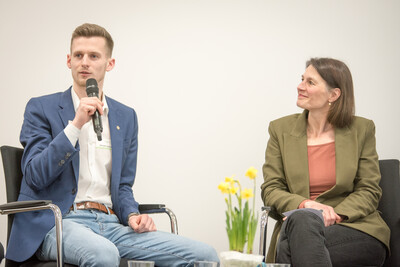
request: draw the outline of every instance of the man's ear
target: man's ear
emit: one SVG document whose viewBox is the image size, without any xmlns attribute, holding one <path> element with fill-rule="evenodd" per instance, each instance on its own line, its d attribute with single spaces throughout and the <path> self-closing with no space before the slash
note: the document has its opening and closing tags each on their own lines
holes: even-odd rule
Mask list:
<svg viewBox="0 0 400 267">
<path fill-rule="evenodd" d="M 107 72 L 110 71 L 114 68 L 115 64 L 115 60 L 114 58 L 110 58 L 109 60 L 108 58 L 108 61 L 106 69 Z"/>
<path fill-rule="evenodd" d="M 71 58 L 70 54 L 67 54 L 67 65 L 70 70 L 71 68 Z"/>
</svg>

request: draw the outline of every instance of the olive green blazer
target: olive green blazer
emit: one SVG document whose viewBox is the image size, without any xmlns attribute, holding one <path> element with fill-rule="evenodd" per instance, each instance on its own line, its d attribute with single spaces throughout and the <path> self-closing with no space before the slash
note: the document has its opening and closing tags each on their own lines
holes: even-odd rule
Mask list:
<svg viewBox="0 0 400 267">
<path fill-rule="evenodd" d="M 377 211 L 378 204 L 382 193 L 379 183 L 381 178 L 379 168 L 378 156 L 376 151 L 375 128 L 373 121 L 356 116 L 350 127 L 335 128 L 336 180 L 336 185 L 317 197 L 316 201 L 333 207 L 336 213 L 347 217 L 341 224 L 364 232 L 378 239 L 389 248 L 390 230 Z M 261 187 L 264 204 L 272 207 L 271 216 L 277 220 L 271 240 L 267 258 L 268 262 L 274 262 L 277 240 L 282 223 L 282 213 L 290 210 L 297 209 L 300 203 L 310 197 L 309 188 L 308 158 L 307 145 L 307 136 L 306 132 L 308 110 L 300 114 L 295 114 L 270 122 L 269 129 L 270 138 L 266 149 L 265 162 L 263 166 L 264 182 Z"/>
</svg>

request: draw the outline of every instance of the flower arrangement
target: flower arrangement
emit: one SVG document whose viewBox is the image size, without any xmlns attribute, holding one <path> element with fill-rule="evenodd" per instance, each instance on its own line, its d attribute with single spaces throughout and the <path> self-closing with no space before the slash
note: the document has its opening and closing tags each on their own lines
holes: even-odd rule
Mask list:
<svg viewBox="0 0 400 267">
<path fill-rule="evenodd" d="M 256 229 L 258 221 L 258 214 L 254 213 L 255 203 L 254 193 L 256 190 L 256 179 L 257 171 L 254 167 L 250 167 L 244 175 L 253 180 L 254 185 L 253 189 L 246 188 L 242 189 L 240 182 L 232 177 L 226 177 L 224 182 L 222 182 L 218 185 L 218 189 L 224 194 L 229 195 L 224 199 L 227 205 L 226 216 L 226 229 L 229 241 L 229 249 L 236 251 L 243 252 L 246 242 L 247 244 L 247 253 L 251 255 L 253 246 Z M 234 207 L 232 198 L 236 196 L 237 202 L 237 206 Z M 253 197 L 252 208 L 249 207 L 249 200 Z"/>
</svg>

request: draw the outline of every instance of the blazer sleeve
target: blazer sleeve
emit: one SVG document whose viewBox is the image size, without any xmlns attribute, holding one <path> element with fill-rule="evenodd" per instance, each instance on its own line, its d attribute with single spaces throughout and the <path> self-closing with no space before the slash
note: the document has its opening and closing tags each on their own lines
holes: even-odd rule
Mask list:
<svg viewBox="0 0 400 267">
<path fill-rule="evenodd" d="M 278 132 L 279 126 L 277 128 L 272 121 L 269 126 L 269 133 L 270 137 L 267 146 L 263 168 L 264 182 L 261 187 L 262 191 L 262 198 L 265 205 L 272 207 L 271 213 L 271 217 L 278 220 L 282 218 L 282 213 L 289 210 L 297 209 L 300 203 L 307 198 L 290 192 L 286 179 L 285 171 L 283 161 L 282 149 L 280 140 L 282 137 L 282 133 Z"/>
<path fill-rule="evenodd" d="M 139 203 L 135 200 L 132 189 L 135 180 L 137 165 L 138 139 L 138 123 L 137 116 L 134 110 L 130 109 L 132 113 L 129 115 L 131 124 L 131 129 L 129 134 L 124 141 L 124 147 L 123 149 L 124 153 L 121 164 L 121 176 L 118 191 L 118 200 L 120 211 L 120 219 L 122 224 L 127 225 L 128 223 L 128 217 L 130 213 L 139 213 L 139 208 L 138 210 Z"/>
<path fill-rule="evenodd" d="M 360 153 L 356 175 L 354 179 L 354 187 L 353 192 L 348 195 L 345 199 L 334 208 L 336 213 L 347 217 L 345 222 L 352 222 L 358 219 L 366 216 L 376 211 L 382 194 L 382 191 L 379 185 L 381 177 L 379 167 L 378 155 L 376 151 L 375 128 L 374 122 L 369 120 L 360 137 L 359 134 L 359 146 Z"/>
<path fill-rule="evenodd" d="M 64 132 L 62 123 L 52 125 L 53 120 L 50 116 L 59 116 L 53 112 L 46 112 L 44 106 L 45 104 L 41 98 L 33 98 L 28 103 L 24 115 L 24 121 L 21 130 L 20 137 L 20 141 L 24 148 L 24 152 L 22 160 L 22 169 L 26 183 L 30 187 L 35 190 L 41 190 L 54 182 L 69 164 L 73 157 L 78 152 L 69 141 Z"/>
</svg>

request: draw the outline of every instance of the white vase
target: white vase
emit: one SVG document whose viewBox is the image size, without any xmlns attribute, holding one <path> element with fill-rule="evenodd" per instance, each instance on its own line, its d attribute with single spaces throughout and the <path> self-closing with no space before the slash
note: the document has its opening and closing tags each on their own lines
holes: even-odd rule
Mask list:
<svg viewBox="0 0 400 267">
<path fill-rule="evenodd" d="M 264 256 L 261 255 L 247 254 L 235 251 L 226 251 L 220 253 L 220 259 L 222 266 L 223 267 L 256 267 L 260 264 L 261 264 L 264 257 Z"/>
</svg>

